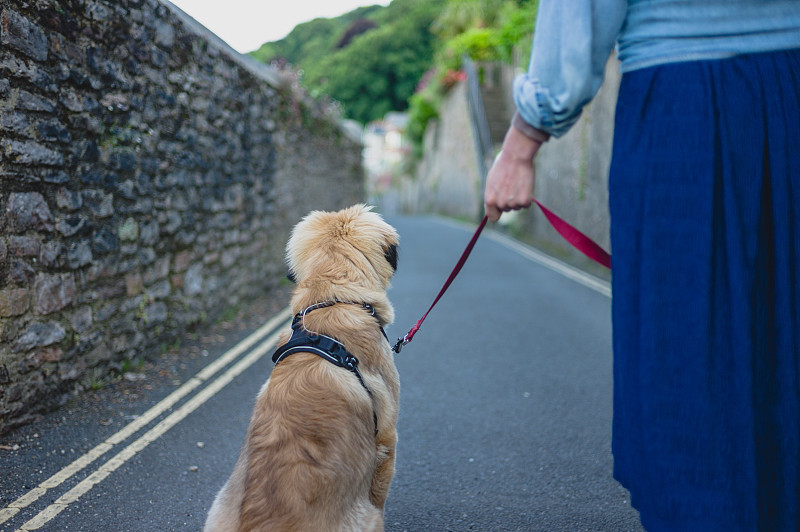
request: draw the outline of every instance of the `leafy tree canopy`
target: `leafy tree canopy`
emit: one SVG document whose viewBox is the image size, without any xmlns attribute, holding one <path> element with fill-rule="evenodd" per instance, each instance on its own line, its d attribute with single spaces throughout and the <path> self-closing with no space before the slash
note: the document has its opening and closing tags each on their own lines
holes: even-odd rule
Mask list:
<svg viewBox="0 0 800 532">
<path fill-rule="evenodd" d="M 364 123 L 382 117 L 388 111 L 406 109 L 419 79 L 432 64 L 437 40 L 429 28 L 441 11 L 446 0 L 393 0 L 387 7 L 373 6 L 359 8 L 337 18 L 327 19 L 321 18 L 299 25 L 284 39 L 262 45 L 252 56 L 264 62 L 285 61 L 302 70 L 302 81 L 312 95 L 325 93 L 342 104 L 346 116 Z M 367 30 L 358 32 L 354 28 Z"/>
<path fill-rule="evenodd" d="M 312 96 L 327 95 L 342 104 L 345 115 L 364 123 L 381 118 L 389 111 L 404 111 L 411 106 L 411 128 L 424 131 L 425 122 L 436 113 L 437 99 L 459 78 L 452 73 L 461 68 L 461 57 L 465 54 L 476 60 L 493 60 L 510 61 L 515 47 L 520 47 L 523 57 L 527 56 L 538 0 L 394 0 L 386 7 L 376 5 L 359 8 L 336 18 L 320 18 L 298 25 L 284 39 L 264 44 L 250 55 L 264 62 L 288 63 L 300 71 L 302 83 Z"/>
</svg>

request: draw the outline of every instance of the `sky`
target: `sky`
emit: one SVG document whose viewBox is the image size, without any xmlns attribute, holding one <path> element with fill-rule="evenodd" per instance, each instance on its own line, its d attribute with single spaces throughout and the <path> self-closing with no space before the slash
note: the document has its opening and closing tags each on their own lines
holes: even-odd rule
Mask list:
<svg viewBox="0 0 800 532">
<path fill-rule="evenodd" d="M 390 0 L 191 0 L 169 0 L 174 4 L 205 26 L 239 52 L 246 53 L 256 49 L 265 42 L 278 40 L 286 36 L 297 24 L 321 17 L 330 18 L 346 13 L 360 6 L 373 5 L 387 5 Z"/>
</svg>

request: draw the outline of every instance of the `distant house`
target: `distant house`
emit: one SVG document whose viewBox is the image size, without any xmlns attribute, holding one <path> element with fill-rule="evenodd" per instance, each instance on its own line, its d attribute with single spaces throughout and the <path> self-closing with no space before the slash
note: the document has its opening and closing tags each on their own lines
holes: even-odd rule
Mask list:
<svg viewBox="0 0 800 532">
<path fill-rule="evenodd" d="M 408 119 L 407 113 L 389 112 L 382 120 L 378 120 L 368 123 L 365 127 L 363 137 L 363 161 L 367 183 L 367 197 L 372 201 L 383 194 L 391 185 L 394 173 L 402 161 L 404 154 L 408 151 L 404 141 L 404 132 Z"/>
</svg>

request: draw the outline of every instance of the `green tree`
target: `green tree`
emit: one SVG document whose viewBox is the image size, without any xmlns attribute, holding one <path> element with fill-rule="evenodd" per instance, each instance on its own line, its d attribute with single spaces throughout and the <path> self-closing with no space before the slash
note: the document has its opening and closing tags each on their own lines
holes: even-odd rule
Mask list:
<svg viewBox="0 0 800 532">
<path fill-rule="evenodd" d="M 342 104 L 346 116 L 365 123 L 384 116 L 386 112 L 405 110 L 421 76 L 432 64 L 437 40 L 429 28 L 440 12 L 445 0 L 395 0 L 385 7 L 375 6 L 358 9 L 335 19 L 318 19 L 298 26 L 283 40 L 266 44 L 251 55 L 265 62 L 283 58 L 303 71 L 302 81 L 312 95 L 323 92 Z M 343 48 L 338 46 L 354 22 L 360 19 L 368 19 L 375 23 L 375 28 L 352 37 Z"/>
<path fill-rule="evenodd" d="M 446 40 L 454 37 L 473 28 L 486 28 L 495 26 L 500 12 L 505 4 L 514 4 L 513 0 L 449 0 L 446 4 L 431 28 L 441 39 Z"/>
</svg>

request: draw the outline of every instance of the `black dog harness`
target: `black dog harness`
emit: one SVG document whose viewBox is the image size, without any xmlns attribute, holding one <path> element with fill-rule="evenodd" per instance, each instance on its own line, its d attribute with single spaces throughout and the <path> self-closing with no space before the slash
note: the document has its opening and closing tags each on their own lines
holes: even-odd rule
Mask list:
<svg viewBox="0 0 800 532">
<path fill-rule="evenodd" d="M 311 311 L 344 302 L 334 300 L 318 303 L 307 308 L 293 317 L 292 326 L 292 334 L 287 343 L 278 348 L 272 357 L 272 361 L 276 365 L 290 355 L 299 352 L 316 354 L 334 365 L 346 369 L 355 375 L 372 400 L 373 396 L 366 384 L 358 368 L 358 359 L 347 350 L 342 343 L 334 338 L 307 330 L 304 325 L 304 316 Z M 371 305 L 359 303 L 347 303 L 360 305 L 375 316 L 375 310 Z M 373 417 L 375 425 L 375 436 L 378 432 L 376 412 L 373 399 Z M 386 334 L 381 326 L 381 331 L 386 339 Z"/>
</svg>

